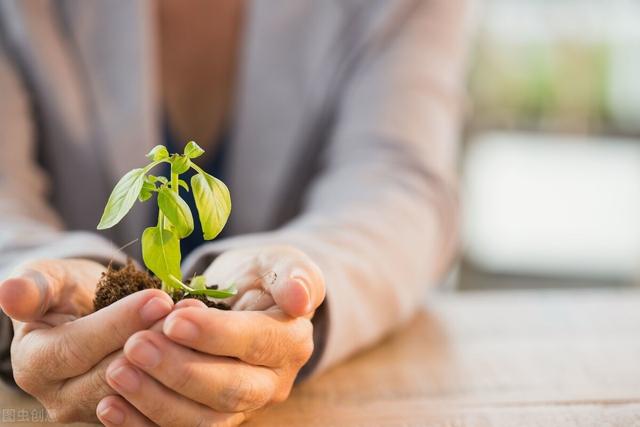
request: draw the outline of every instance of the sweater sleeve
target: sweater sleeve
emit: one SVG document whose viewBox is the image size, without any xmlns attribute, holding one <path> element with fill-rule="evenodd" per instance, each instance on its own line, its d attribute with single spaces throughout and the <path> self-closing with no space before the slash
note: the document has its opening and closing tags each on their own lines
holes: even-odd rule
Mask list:
<svg viewBox="0 0 640 427">
<path fill-rule="evenodd" d="M 456 158 L 463 75 L 466 13 L 462 0 L 420 0 L 394 3 L 411 7 L 400 17 L 391 13 L 379 20 L 371 33 L 371 41 L 340 96 L 336 126 L 330 138 L 321 171 L 308 189 L 305 206 L 299 216 L 281 229 L 263 234 L 232 238 L 203 246 L 186 260 L 187 268 L 202 271 L 218 252 L 251 245 L 290 244 L 306 252 L 322 269 L 327 287 L 327 298 L 316 320 L 316 352 L 308 369 L 318 372 L 375 343 L 413 315 L 426 296 L 427 288 L 440 280 L 448 268 L 455 253 L 457 236 Z"/>
<path fill-rule="evenodd" d="M 0 159 L 0 281 L 4 280 L 15 266 L 33 259 L 79 257 L 118 262 L 126 262 L 126 256 L 108 240 L 94 233 L 66 231 L 60 218 L 47 199 L 49 178 L 37 164 L 31 101 L 19 75 L 0 42 L 0 148 L 1 152 Z M 11 379 L 10 346 L 13 335 L 11 321 L 0 310 L 0 378 Z"/>
</svg>

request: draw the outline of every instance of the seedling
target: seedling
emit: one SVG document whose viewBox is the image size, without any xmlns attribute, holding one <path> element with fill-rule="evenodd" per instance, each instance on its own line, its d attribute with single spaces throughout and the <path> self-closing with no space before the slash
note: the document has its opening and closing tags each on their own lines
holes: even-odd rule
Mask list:
<svg viewBox="0 0 640 427">
<path fill-rule="evenodd" d="M 145 229 L 141 237 L 142 254 L 144 263 L 162 282 L 162 289 L 171 295 L 178 290 L 184 295 L 202 295 L 206 297 L 221 299 L 234 296 L 238 292 L 233 285 L 225 289 L 213 289 L 207 286 L 204 276 L 194 276 L 188 285 L 184 283 L 180 266 L 181 262 L 180 240 L 194 232 L 194 222 L 193 215 L 188 205 L 180 195 L 180 189 L 193 192 L 198 215 L 203 234 L 205 240 L 212 240 L 223 230 L 231 210 L 231 202 L 229 190 L 223 182 L 209 174 L 192 161 L 204 154 L 204 150 L 192 141 L 186 145 L 182 154 L 170 154 L 165 146 L 157 145 L 146 155 L 152 161 L 144 167 L 132 170 L 123 176 L 115 187 L 108 200 L 101 219 L 97 227 L 100 230 L 113 227 L 125 217 L 137 200 L 144 203 L 157 194 L 158 218 L 156 225 Z M 152 175 L 150 170 L 163 163 L 170 164 L 170 177 Z M 190 181 L 190 186 L 180 176 L 192 168 L 195 172 Z"/>
</svg>

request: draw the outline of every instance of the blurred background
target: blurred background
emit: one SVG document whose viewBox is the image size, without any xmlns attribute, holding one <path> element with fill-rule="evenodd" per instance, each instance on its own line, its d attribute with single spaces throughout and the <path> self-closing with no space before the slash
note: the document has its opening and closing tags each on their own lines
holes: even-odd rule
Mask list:
<svg viewBox="0 0 640 427">
<path fill-rule="evenodd" d="M 640 275 L 640 2 L 630 0 L 483 0 L 477 9 L 469 78 L 469 110 L 462 160 L 463 258 L 452 285 L 461 289 L 630 286 L 636 284 Z"/>
</svg>

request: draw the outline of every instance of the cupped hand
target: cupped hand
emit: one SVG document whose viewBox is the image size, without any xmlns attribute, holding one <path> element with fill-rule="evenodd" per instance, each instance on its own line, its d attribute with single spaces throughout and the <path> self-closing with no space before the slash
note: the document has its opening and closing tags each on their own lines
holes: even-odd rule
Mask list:
<svg viewBox="0 0 640 427">
<path fill-rule="evenodd" d="M 205 273 L 211 283 L 235 283 L 241 292 L 231 301 L 234 310 L 228 311 L 207 308 L 200 302 L 182 301 L 165 320 L 161 331 L 152 330 L 135 333 L 126 343 L 123 356 L 112 362 L 107 371 L 107 381 L 119 395 L 105 398 L 98 406 L 99 419 L 107 426 L 187 425 L 210 426 L 239 424 L 252 412 L 268 404 L 286 399 L 298 372 L 309 358 L 313 349 L 311 317 L 324 298 L 324 280 L 318 267 L 303 253 L 293 248 L 279 246 L 227 252 L 219 257 Z"/>
<path fill-rule="evenodd" d="M 0 283 L 0 307 L 14 321 L 14 337 L 11 348 L 13 373 L 17 384 L 41 402 L 53 420 L 63 422 L 96 421 L 96 407 L 101 398 L 114 393 L 105 380 L 105 371 L 110 362 L 115 359 L 129 337 L 136 332 L 150 327 L 171 312 L 173 305 L 172 299 L 160 290 L 147 290 L 127 297 L 93 314 L 94 289 L 105 267 L 93 261 L 68 259 L 64 260 L 45 260 L 24 265 L 12 273 L 11 278 Z"/>
<path fill-rule="evenodd" d="M 228 251 L 219 256 L 204 273 L 209 284 L 216 284 L 223 288 L 233 283 L 238 289 L 238 293 L 235 297 L 225 301 L 231 304 L 234 310 L 268 310 L 276 307 L 291 317 L 310 316 L 325 298 L 325 285 L 321 270 L 305 253 L 293 247 L 284 245 L 252 248 Z"/>
</svg>

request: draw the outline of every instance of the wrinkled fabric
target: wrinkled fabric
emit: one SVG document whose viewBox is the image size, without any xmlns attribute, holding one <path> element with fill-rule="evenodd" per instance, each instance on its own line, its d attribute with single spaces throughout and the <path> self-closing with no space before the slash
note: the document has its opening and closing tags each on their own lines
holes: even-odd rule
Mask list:
<svg viewBox="0 0 640 427">
<path fill-rule="evenodd" d="M 328 296 L 316 320 L 316 352 L 305 372 L 317 373 L 375 342 L 402 325 L 419 307 L 429 287 L 440 280 L 454 256 L 457 229 L 456 158 L 461 104 L 466 15 L 463 0 L 332 1 L 256 0 L 248 10 L 229 152 L 224 161 L 234 206 L 227 230 L 228 237 L 199 247 L 184 262 L 185 270 L 202 272 L 215 256 L 225 250 L 258 245 L 291 244 L 306 252 L 323 270 Z M 1 0 L 0 9 L 0 279 L 18 263 L 38 258 L 82 257 L 121 261 L 128 256 L 138 257 L 138 245 L 130 245 L 125 253 L 117 249 L 136 239 L 147 224 L 152 203 L 136 207 L 119 226 L 100 234 L 94 230 L 112 187 L 123 174 L 146 163 L 145 154 L 161 140 L 152 1 L 39 1 Z M 0 343 L 5 359 L 10 336 L 4 328 Z"/>
</svg>

